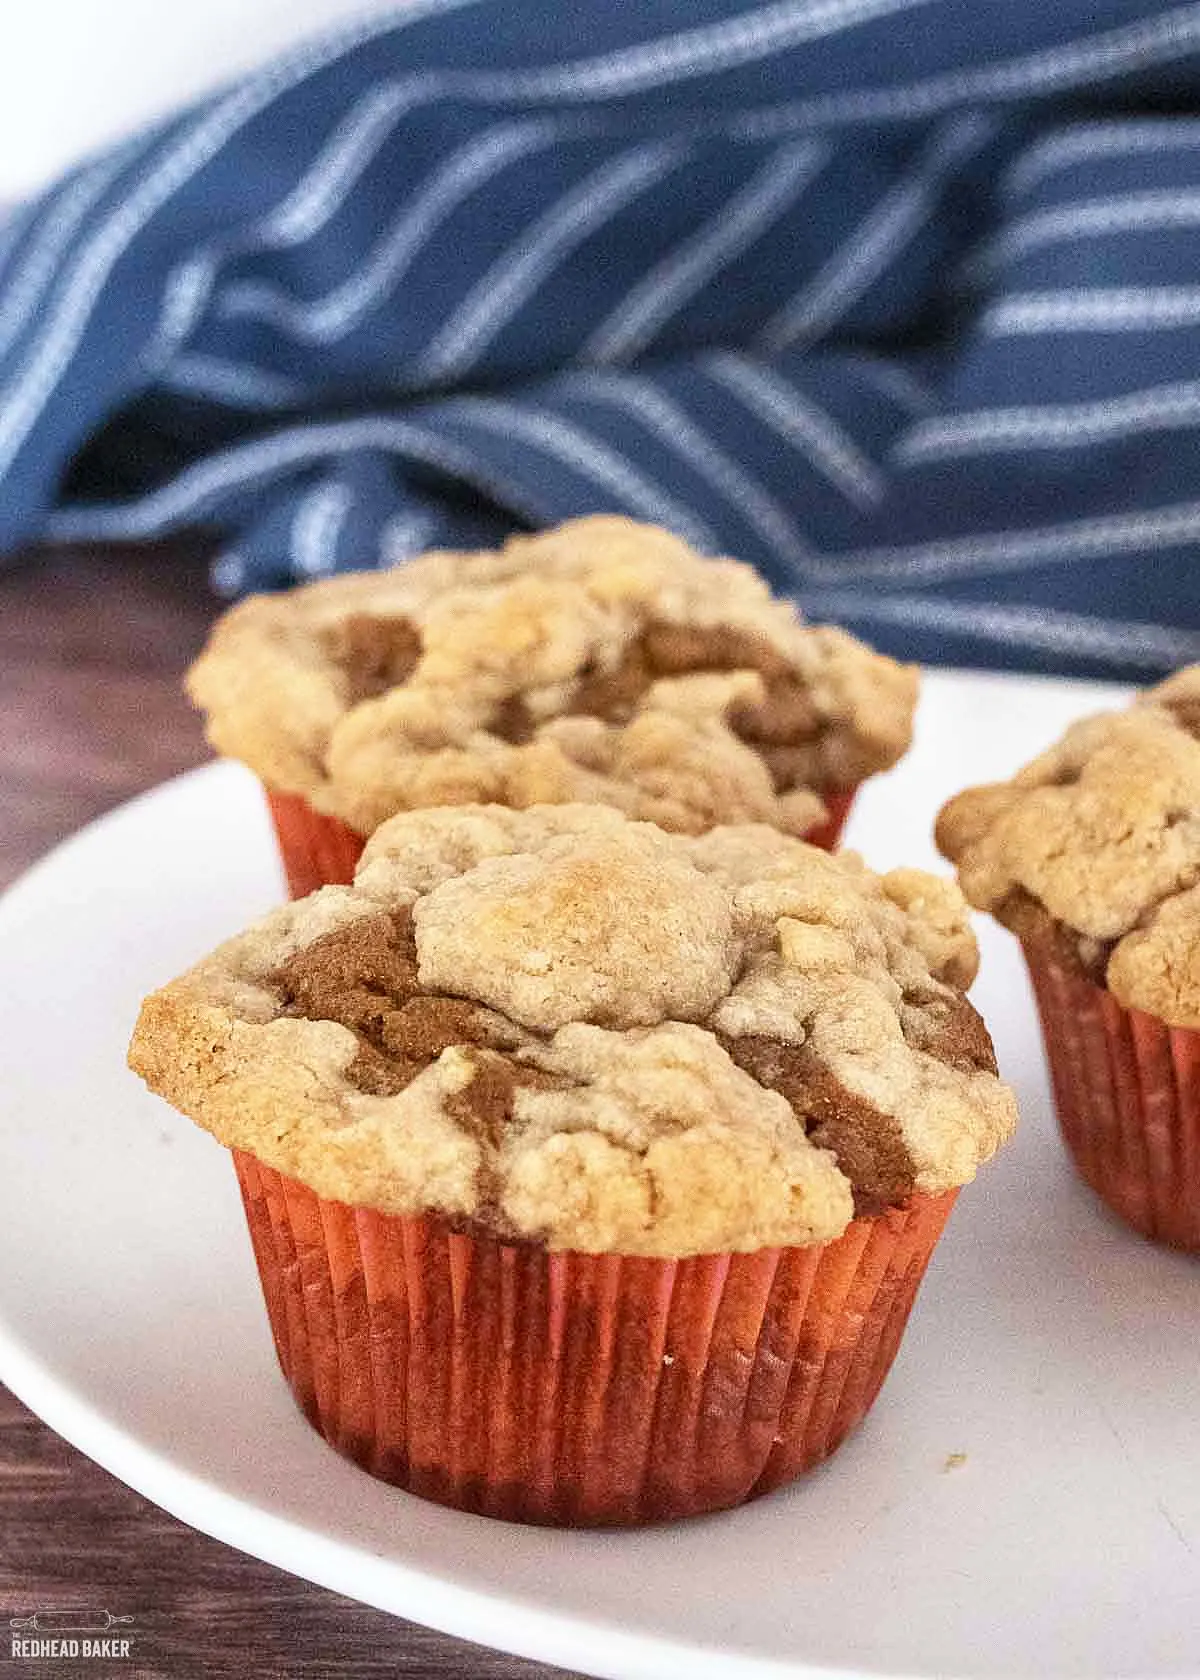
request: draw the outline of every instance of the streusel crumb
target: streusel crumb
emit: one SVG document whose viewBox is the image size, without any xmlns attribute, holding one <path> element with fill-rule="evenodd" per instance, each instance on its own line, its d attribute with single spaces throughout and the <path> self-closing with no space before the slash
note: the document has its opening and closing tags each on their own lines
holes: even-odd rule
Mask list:
<svg viewBox="0 0 1200 1680">
<path fill-rule="evenodd" d="M 897 760 L 910 743 L 917 671 L 873 652 L 841 630 L 809 626 L 744 563 L 703 558 L 667 531 L 614 516 L 594 516 L 481 553 L 430 552 L 392 571 L 346 575 L 277 596 L 253 597 L 223 615 L 187 681 L 217 750 L 248 763 L 273 790 L 298 794 L 365 835 L 397 811 L 481 802 L 513 806 L 580 801 L 605 803 L 674 831 L 696 833 L 721 822 L 763 821 L 790 833 L 805 834 L 824 818 L 821 792 L 847 788 Z"/>
<path fill-rule="evenodd" d="M 943 853 L 956 864 L 962 889 L 972 904 L 989 911 L 1029 942 L 1053 941 L 1058 952 L 1111 989 L 1118 1001 L 1177 1026 L 1200 1027 L 1200 664 L 1142 693 L 1128 710 L 1088 718 L 1073 725 L 1059 742 L 1006 782 L 970 789 L 948 802 L 939 817 L 936 836 Z"/>
<path fill-rule="evenodd" d="M 821 1242 L 841 1234 L 852 1216 L 967 1182 L 1014 1128 L 1014 1098 L 996 1077 L 989 1035 L 963 994 L 977 961 L 963 901 L 951 884 L 907 870 L 878 878 L 852 852 L 834 857 L 764 826 L 721 827 L 700 838 L 669 834 L 604 807 L 565 804 L 516 812 L 503 807 L 444 808 L 394 817 L 370 841 L 353 888 L 330 887 L 272 914 L 145 1002 L 132 1043 L 130 1064 L 158 1091 L 213 1134 L 329 1197 L 394 1213 L 436 1211 L 508 1235 L 586 1251 L 673 1255 Z"/>
</svg>

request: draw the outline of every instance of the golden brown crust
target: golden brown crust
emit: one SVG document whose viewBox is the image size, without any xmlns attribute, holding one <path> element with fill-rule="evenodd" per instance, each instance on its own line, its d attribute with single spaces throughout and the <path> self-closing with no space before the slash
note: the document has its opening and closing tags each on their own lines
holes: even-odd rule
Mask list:
<svg viewBox="0 0 1200 1680">
<path fill-rule="evenodd" d="M 964 904 L 951 885 L 909 870 L 878 878 L 852 853 L 834 857 L 763 826 L 719 828 L 700 838 L 672 835 L 600 806 L 562 805 L 517 812 L 501 807 L 444 808 L 394 817 L 369 842 L 354 888 L 329 888 L 275 912 L 144 1003 L 130 1060 L 151 1086 L 219 1138 L 331 1197 L 392 1212 L 436 1211 L 559 1247 L 660 1256 L 818 1242 L 838 1235 L 859 1208 L 964 1183 L 1013 1129 L 1013 1099 L 995 1077 L 986 1034 L 961 995 L 976 960 Z"/>
<path fill-rule="evenodd" d="M 696 833 L 719 822 L 765 821 L 789 833 L 805 833 L 823 818 L 820 790 L 848 787 L 897 760 L 909 746 L 918 675 L 835 629 L 808 626 L 744 564 L 702 558 L 666 531 L 613 516 L 594 516 L 481 553 L 430 552 L 393 571 L 346 575 L 280 595 L 252 597 L 223 615 L 188 677 L 189 693 L 206 714 L 209 739 L 218 751 L 244 761 L 277 791 L 297 793 L 366 835 L 395 812 L 445 804 L 599 802 L 676 831 Z"/>
<path fill-rule="evenodd" d="M 943 807 L 936 828 L 939 847 L 956 865 L 967 899 L 1041 946 L 1049 935 L 1035 924 L 1039 909 L 1057 925 L 1057 947 L 1069 943 L 1082 971 L 1106 982 L 1120 1003 L 1145 1010 L 1171 1025 L 1200 1028 L 1200 767 L 1200 666 L 1191 666 L 1141 695 L 1129 709 L 1083 720 L 1008 782 L 966 790 Z"/>
</svg>

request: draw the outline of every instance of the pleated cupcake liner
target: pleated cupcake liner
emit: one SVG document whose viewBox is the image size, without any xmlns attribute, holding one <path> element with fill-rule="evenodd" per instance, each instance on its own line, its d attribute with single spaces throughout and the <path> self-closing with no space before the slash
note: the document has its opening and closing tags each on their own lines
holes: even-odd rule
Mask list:
<svg viewBox="0 0 1200 1680">
<path fill-rule="evenodd" d="M 325 885 L 352 883 L 355 869 L 365 846 L 365 838 L 340 820 L 319 812 L 302 795 L 286 794 L 267 789 L 266 796 L 277 839 L 291 898 L 299 899 Z"/>
<path fill-rule="evenodd" d="M 836 850 L 839 844 L 858 790 L 857 786 L 848 788 L 822 790 L 821 797 L 828 813 L 827 818 L 803 837 L 809 843 L 831 852 Z"/>
<path fill-rule="evenodd" d="M 332 884 L 351 884 L 366 838 L 336 818 L 320 813 L 302 796 L 267 790 L 266 795 L 292 900 L 299 899 L 322 886 Z M 826 850 L 834 850 L 840 840 L 857 788 L 830 791 L 823 795 L 829 816 L 804 838 Z"/>
<path fill-rule="evenodd" d="M 957 1193 L 915 1198 L 900 1208 L 856 1221 L 832 1244 L 673 1260 L 564 1252 L 457 1230 L 439 1217 L 396 1217 L 327 1200 L 242 1153 L 234 1158 L 280 1365 L 302 1411 L 332 1446 L 378 1477 L 445 1505 L 506 1520 L 573 1526 L 630 1526 L 728 1508 L 777 1488 L 829 1456 L 866 1414 L 891 1366 L 922 1277 Z"/>
<path fill-rule="evenodd" d="M 1043 1028 L 1060 1131 L 1081 1177 L 1123 1221 L 1154 1241 L 1200 1253 L 1200 1031 L 1169 1027 L 1148 1013 L 1123 1007 L 1107 989 L 1051 960 L 1040 948 L 1024 947 Z"/>
</svg>

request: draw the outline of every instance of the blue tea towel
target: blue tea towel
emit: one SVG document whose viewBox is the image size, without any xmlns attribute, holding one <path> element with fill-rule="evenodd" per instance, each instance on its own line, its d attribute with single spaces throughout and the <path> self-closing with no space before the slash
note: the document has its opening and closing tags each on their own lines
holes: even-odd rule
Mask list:
<svg viewBox="0 0 1200 1680">
<path fill-rule="evenodd" d="M 83 165 L 0 227 L 0 551 L 41 539 L 143 538 L 200 526 L 220 534 L 215 581 L 228 594 L 355 567 L 393 564 L 426 545 L 477 545 L 593 509 L 615 509 L 671 526 L 703 549 L 746 557 L 816 617 L 837 619 L 907 657 L 1145 678 L 1200 656 L 1200 114 L 1200 5 L 1133 0 L 573 0 L 416 0 L 314 42 Z"/>
</svg>

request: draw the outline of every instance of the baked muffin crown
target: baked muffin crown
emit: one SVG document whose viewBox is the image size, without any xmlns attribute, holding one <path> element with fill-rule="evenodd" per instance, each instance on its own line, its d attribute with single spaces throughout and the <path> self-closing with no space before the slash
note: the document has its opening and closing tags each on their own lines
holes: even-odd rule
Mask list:
<svg viewBox="0 0 1200 1680">
<path fill-rule="evenodd" d="M 1139 695 L 1127 709 L 1080 720 L 1059 741 L 1006 782 L 969 789 L 947 803 L 937 821 L 938 846 L 956 866 L 963 891 L 976 907 L 990 911 L 1027 941 L 1053 941 L 1061 959 L 1078 963 L 1126 1006 L 1145 1010 L 1171 1025 L 1200 1027 L 1200 665 L 1193 665 Z"/>
<path fill-rule="evenodd" d="M 680 832 L 699 832 L 720 822 L 762 820 L 793 834 L 807 832 L 824 817 L 820 791 L 848 787 L 898 760 L 910 742 L 917 674 L 835 629 L 809 626 L 744 563 L 703 558 L 667 531 L 614 516 L 593 516 L 480 553 L 429 552 L 392 571 L 344 575 L 276 596 L 254 596 L 223 615 L 187 680 L 216 750 L 246 762 L 274 790 L 299 794 L 365 835 L 396 811 L 450 804 L 597 801 Z"/>
<path fill-rule="evenodd" d="M 131 1065 L 160 1093 L 219 1138 L 332 1198 L 393 1213 L 437 1212 L 510 1237 L 588 1251 L 670 1256 L 820 1242 L 839 1236 L 853 1215 L 965 1183 L 1013 1129 L 1014 1099 L 996 1077 L 989 1037 L 963 994 L 977 958 L 962 899 L 951 883 L 910 870 L 875 877 L 853 853 L 834 857 L 763 826 L 724 827 L 698 838 L 670 834 L 601 806 L 566 805 L 516 812 L 504 807 L 445 808 L 396 816 L 372 837 L 352 888 L 328 888 L 272 914 L 145 1002 L 131 1046 Z"/>
</svg>

